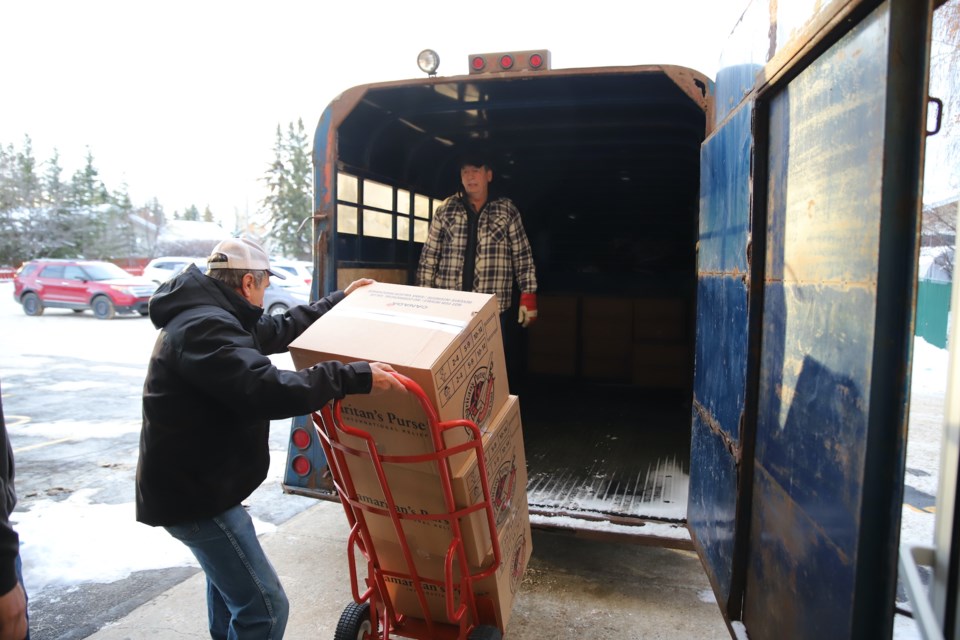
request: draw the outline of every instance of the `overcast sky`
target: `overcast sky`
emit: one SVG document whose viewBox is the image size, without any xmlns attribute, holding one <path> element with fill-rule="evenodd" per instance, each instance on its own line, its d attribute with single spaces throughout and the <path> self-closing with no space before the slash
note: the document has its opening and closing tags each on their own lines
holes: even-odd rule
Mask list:
<svg viewBox="0 0 960 640">
<path fill-rule="evenodd" d="M 433 48 L 441 55 L 440 75 L 466 74 L 469 53 L 549 48 L 554 68 L 667 63 L 691 67 L 714 79 L 723 46 L 749 0 L 590 0 L 448 2 L 405 2 L 401 0 L 275 0 L 271 2 L 171 0 L 162 3 L 121 0 L 0 0 L 0 143 L 21 149 L 25 135 L 32 137 L 35 159 L 45 163 L 57 147 L 66 179 L 82 165 L 88 147 L 107 187 L 116 190 L 125 182 L 135 205 L 157 197 L 169 213 L 193 205 L 210 208 L 231 227 L 238 213 L 255 214 L 265 194 L 262 179 L 272 158 L 276 127 L 303 119 L 310 140 L 322 111 L 342 90 L 365 83 L 420 77 L 415 58 L 423 48 Z M 794 0 L 780 10 L 806 14 L 814 0 Z"/>
<path fill-rule="evenodd" d="M 24 135 L 30 135 L 37 161 L 47 161 L 57 147 L 66 179 L 82 164 L 88 146 L 104 181 L 111 190 L 126 182 L 135 205 L 156 196 L 169 212 L 195 204 L 233 222 L 234 211 L 255 213 L 264 195 L 261 179 L 271 159 L 276 127 L 302 118 L 310 140 L 322 111 L 337 94 L 358 84 L 422 76 L 415 63 L 420 50 L 433 47 L 441 56 L 440 75 L 466 74 L 469 53 L 548 48 L 555 68 L 662 63 L 690 66 L 713 78 L 722 46 L 748 0 L 594 0 L 590 2 L 553 1 L 415 2 L 372 0 L 275 0 L 271 2 L 173 0 L 160 3 L 123 0 L 0 0 L 0 144 L 21 148 Z"/>
</svg>

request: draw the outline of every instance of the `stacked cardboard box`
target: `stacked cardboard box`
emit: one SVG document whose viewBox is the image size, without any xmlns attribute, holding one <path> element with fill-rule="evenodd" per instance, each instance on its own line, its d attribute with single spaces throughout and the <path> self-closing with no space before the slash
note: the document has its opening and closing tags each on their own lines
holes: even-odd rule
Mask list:
<svg viewBox="0 0 960 640">
<path fill-rule="evenodd" d="M 459 466 L 450 465 L 451 485 L 455 502 L 452 509 L 445 504 L 436 462 L 400 463 L 384 462 L 382 466 L 404 535 L 411 546 L 430 555 L 446 554 L 452 535 L 450 520 L 421 519 L 416 516 L 459 511 L 484 502 L 477 455 L 469 454 Z M 494 519 L 498 526 L 524 501 L 527 477 L 518 397 L 511 395 L 482 438 L 488 484 L 491 494 Z M 359 501 L 379 508 L 375 510 L 365 510 L 364 517 L 371 534 L 377 539 L 399 544 L 399 535 L 387 508 L 387 497 L 369 457 L 347 455 L 343 457 Z M 492 544 L 486 511 L 478 508 L 458 518 L 467 559 L 473 567 L 478 567 L 487 561 Z"/>
<path fill-rule="evenodd" d="M 632 303 L 630 299 L 620 298 L 597 297 L 584 299 L 582 307 L 582 373 L 585 378 L 621 381 L 628 378 L 631 372 L 630 351 L 624 347 L 632 343 Z"/>
<path fill-rule="evenodd" d="M 497 530 L 502 559 L 493 574 L 472 582 L 473 592 L 480 618 L 487 624 L 494 624 L 503 632 L 509 623 L 513 601 L 532 553 L 530 521 L 527 503 L 524 501 Z M 391 600 L 399 612 L 408 612 L 416 617 L 423 617 L 413 580 L 393 576 L 394 572 L 407 576 L 411 575 L 398 545 L 388 542 L 377 547 L 381 563 L 388 574 L 385 581 Z M 413 561 L 433 620 L 441 622 L 448 621 L 446 605 L 446 590 L 444 584 L 444 557 L 420 553 L 414 555 Z M 459 589 L 454 594 L 454 609 L 461 603 Z M 459 573 L 454 571 L 454 582 L 459 581 Z M 492 566 L 492 553 L 485 566 Z"/>
<path fill-rule="evenodd" d="M 540 318 L 549 318 L 548 322 L 538 322 L 530 326 L 527 353 L 527 368 L 530 373 L 559 376 L 573 376 L 577 374 L 578 314 L 578 298 L 574 296 L 555 296 L 538 294 L 538 311 Z"/>
<path fill-rule="evenodd" d="M 633 308 L 632 383 L 640 386 L 662 388 L 683 388 L 692 384 L 692 350 L 689 343 L 687 309 L 684 298 L 651 298 L 634 300 Z"/>
<path fill-rule="evenodd" d="M 518 398 L 509 395 L 496 298 L 489 295 L 379 283 L 358 289 L 332 309 L 289 346 L 295 366 L 305 368 L 324 360 L 385 362 L 420 385 L 441 421 L 468 419 L 479 427 L 494 511 L 497 538 L 502 542 L 501 567 L 491 576 L 476 583 L 475 590 L 489 606 L 480 621 L 505 628 L 516 586 L 505 577 L 524 570 L 530 554 L 529 518 L 526 500 L 526 467 Z M 451 522 L 444 514 L 457 512 L 469 572 L 474 575 L 491 567 L 493 542 L 485 509 L 466 511 L 483 500 L 476 454 L 471 447 L 445 458 L 446 462 L 429 461 L 412 463 L 400 457 L 421 455 L 435 450 L 427 415 L 415 394 L 392 393 L 348 396 L 341 403 L 341 421 L 366 435 L 341 434 L 341 442 L 353 452 L 375 452 L 391 458 L 381 464 L 387 484 L 382 486 L 370 455 L 344 455 L 351 492 L 366 507 L 360 510 L 384 570 L 409 573 L 399 547 L 400 531 L 423 568 L 420 576 L 441 579 L 443 561 L 452 540 Z M 390 589 L 398 612 L 419 618 L 425 616 L 416 598 L 403 598 L 403 590 Z M 442 444 L 449 448 L 473 441 L 470 429 L 458 427 L 444 431 Z M 449 474 L 454 496 L 452 509 L 445 499 L 439 474 Z M 507 531 L 525 533 L 523 548 L 503 537 Z M 442 619 L 443 607 L 436 611 L 431 603 L 431 613 Z M 397 521 L 389 514 L 392 501 Z"/>
</svg>

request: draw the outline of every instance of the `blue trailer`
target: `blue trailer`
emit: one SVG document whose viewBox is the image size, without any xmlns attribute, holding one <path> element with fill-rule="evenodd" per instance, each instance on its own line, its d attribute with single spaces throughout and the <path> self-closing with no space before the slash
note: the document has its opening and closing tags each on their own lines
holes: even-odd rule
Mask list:
<svg viewBox="0 0 960 640">
<path fill-rule="evenodd" d="M 803 8 L 774 0 L 752 2 L 733 31 L 715 80 L 695 70 L 665 64 L 552 70 L 547 50 L 471 55 L 467 75 L 437 76 L 359 86 L 346 90 L 322 114 L 314 140 L 315 297 L 362 276 L 411 285 L 432 213 L 458 186 L 457 156 L 464 146 L 481 140 L 494 158 L 494 183 L 517 203 L 534 250 L 539 282 L 540 320 L 524 335 L 521 405 L 528 462 L 528 494 L 534 526 L 587 536 L 628 537 L 638 542 L 683 546 L 662 527 L 686 527 L 728 622 L 741 621 L 751 638 L 890 638 L 894 613 L 915 301 L 932 2 L 837 0 Z M 290 492 L 332 499 L 315 435 L 305 418 L 293 421 L 284 487 Z"/>
</svg>

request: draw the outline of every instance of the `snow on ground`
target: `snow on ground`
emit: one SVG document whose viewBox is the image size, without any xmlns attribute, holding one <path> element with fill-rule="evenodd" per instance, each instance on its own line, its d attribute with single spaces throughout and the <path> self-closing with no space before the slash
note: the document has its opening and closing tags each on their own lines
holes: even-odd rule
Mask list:
<svg viewBox="0 0 960 640">
<path fill-rule="evenodd" d="M 931 504 L 923 508 L 910 503 L 909 489 L 914 489 L 931 497 L 936 496 L 939 478 L 940 455 L 944 422 L 944 403 L 947 389 L 948 351 L 934 347 L 918 336 L 914 341 L 914 349 L 911 385 L 911 401 L 907 449 L 905 483 L 908 494 L 902 509 L 901 532 L 901 545 L 932 546 L 935 521 L 935 507 Z M 920 640 L 921 635 L 915 620 L 903 615 L 895 615 L 894 620 L 893 640 Z M 903 607 L 910 610 L 910 603 L 897 603 Z"/>
<path fill-rule="evenodd" d="M 91 498 L 90 491 L 79 491 L 65 499 L 36 502 L 29 511 L 14 513 L 15 524 L 24 542 L 23 554 L 31 556 L 31 572 L 26 576 L 28 592 L 35 592 L 49 585 L 75 584 L 88 581 L 107 582 L 125 578 L 134 571 L 195 564 L 187 549 L 162 531 L 135 522 L 132 504 L 97 504 Z M 914 349 L 910 428 L 908 441 L 906 485 L 928 496 L 936 496 L 943 421 L 943 404 L 946 391 L 948 352 L 916 338 Z M 74 337 L 66 332 L 50 336 L 55 350 L 95 349 L 101 360 L 120 364 L 130 362 L 144 367 L 148 354 L 118 346 L 106 355 L 103 351 L 110 339 L 98 339 L 79 345 Z M 904 506 L 901 542 L 931 545 L 935 518 L 932 507 L 922 509 Z M 83 426 L 71 421 L 31 425 L 32 433 L 54 440 L 73 436 Z M 65 366 L 52 359 L 45 362 L 33 356 L 26 360 L 13 349 L 3 349 L 3 367 Z M 915 622 L 897 615 L 894 637 L 899 640 L 918 638 Z M 268 482 L 278 482 L 285 464 L 284 455 L 274 455 Z M 666 537 L 688 538 L 685 529 L 664 524 L 657 534 Z M 118 422 L 111 426 L 117 435 L 139 430 L 137 421 Z M 130 369 L 113 364 L 117 377 L 134 375 Z M 275 528 L 270 524 L 255 520 L 259 532 L 264 533 Z M 0 300 L 7 304 L 10 289 L 0 284 Z M 290 368 L 290 363 L 281 355 L 275 362 L 278 366 Z M 8 416 L 10 431 L 19 428 L 15 416 Z M 94 331 L 109 327 L 109 323 L 93 323 Z M 617 527 L 604 522 L 603 528 Z"/>
<path fill-rule="evenodd" d="M 911 390 L 915 394 L 919 393 L 928 395 L 937 394 L 942 396 L 946 393 L 947 379 L 948 351 L 932 345 L 922 338 L 916 337 L 914 341 L 914 347 Z"/>
<path fill-rule="evenodd" d="M 907 450 L 905 485 L 925 494 L 935 497 L 938 487 L 944 408 L 947 380 L 948 351 L 933 346 L 918 336 L 914 342 L 914 360 L 911 390 L 911 404 Z M 901 543 L 932 545 L 935 513 L 932 506 L 922 509 L 912 506 L 905 505 L 902 512 L 901 533 Z"/>
<path fill-rule="evenodd" d="M 543 516 L 531 513 L 530 519 L 532 524 L 546 524 L 559 529 L 568 528 L 573 529 L 601 531 L 615 533 L 636 534 L 637 526 L 620 525 L 605 521 L 591 521 L 565 516 Z M 645 535 L 689 541 L 691 536 L 685 526 L 665 523 L 648 522 L 643 525 Z"/>
</svg>

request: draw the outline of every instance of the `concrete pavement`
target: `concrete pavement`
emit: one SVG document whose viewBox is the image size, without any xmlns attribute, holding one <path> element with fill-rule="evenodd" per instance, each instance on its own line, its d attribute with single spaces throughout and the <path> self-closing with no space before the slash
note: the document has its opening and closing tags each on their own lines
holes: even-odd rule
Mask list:
<svg viewBox="0 0 960 640">
<path fill-rule="evenodd" d="M 658 640 L 707 640 L 731 638 L 696 554 L 690 551 L 584 539 L 535 529 L 533 533 L 533 553 L 506 633 L 509 640 L 579 639 Z M 346 549 L 347 523 L 340 504 L 322 501 L 292 518 L 275 531 L 262 537 L 263 546 L 279 572 L 292 606 L 285 639 L 289 640 L 333 639 L 339 615 L 351 598 Z M 200 572 L 89 637 L 93 640 L 196 639 L 210 638 L 206 630 L 205 581 Z"/>
</svg>

